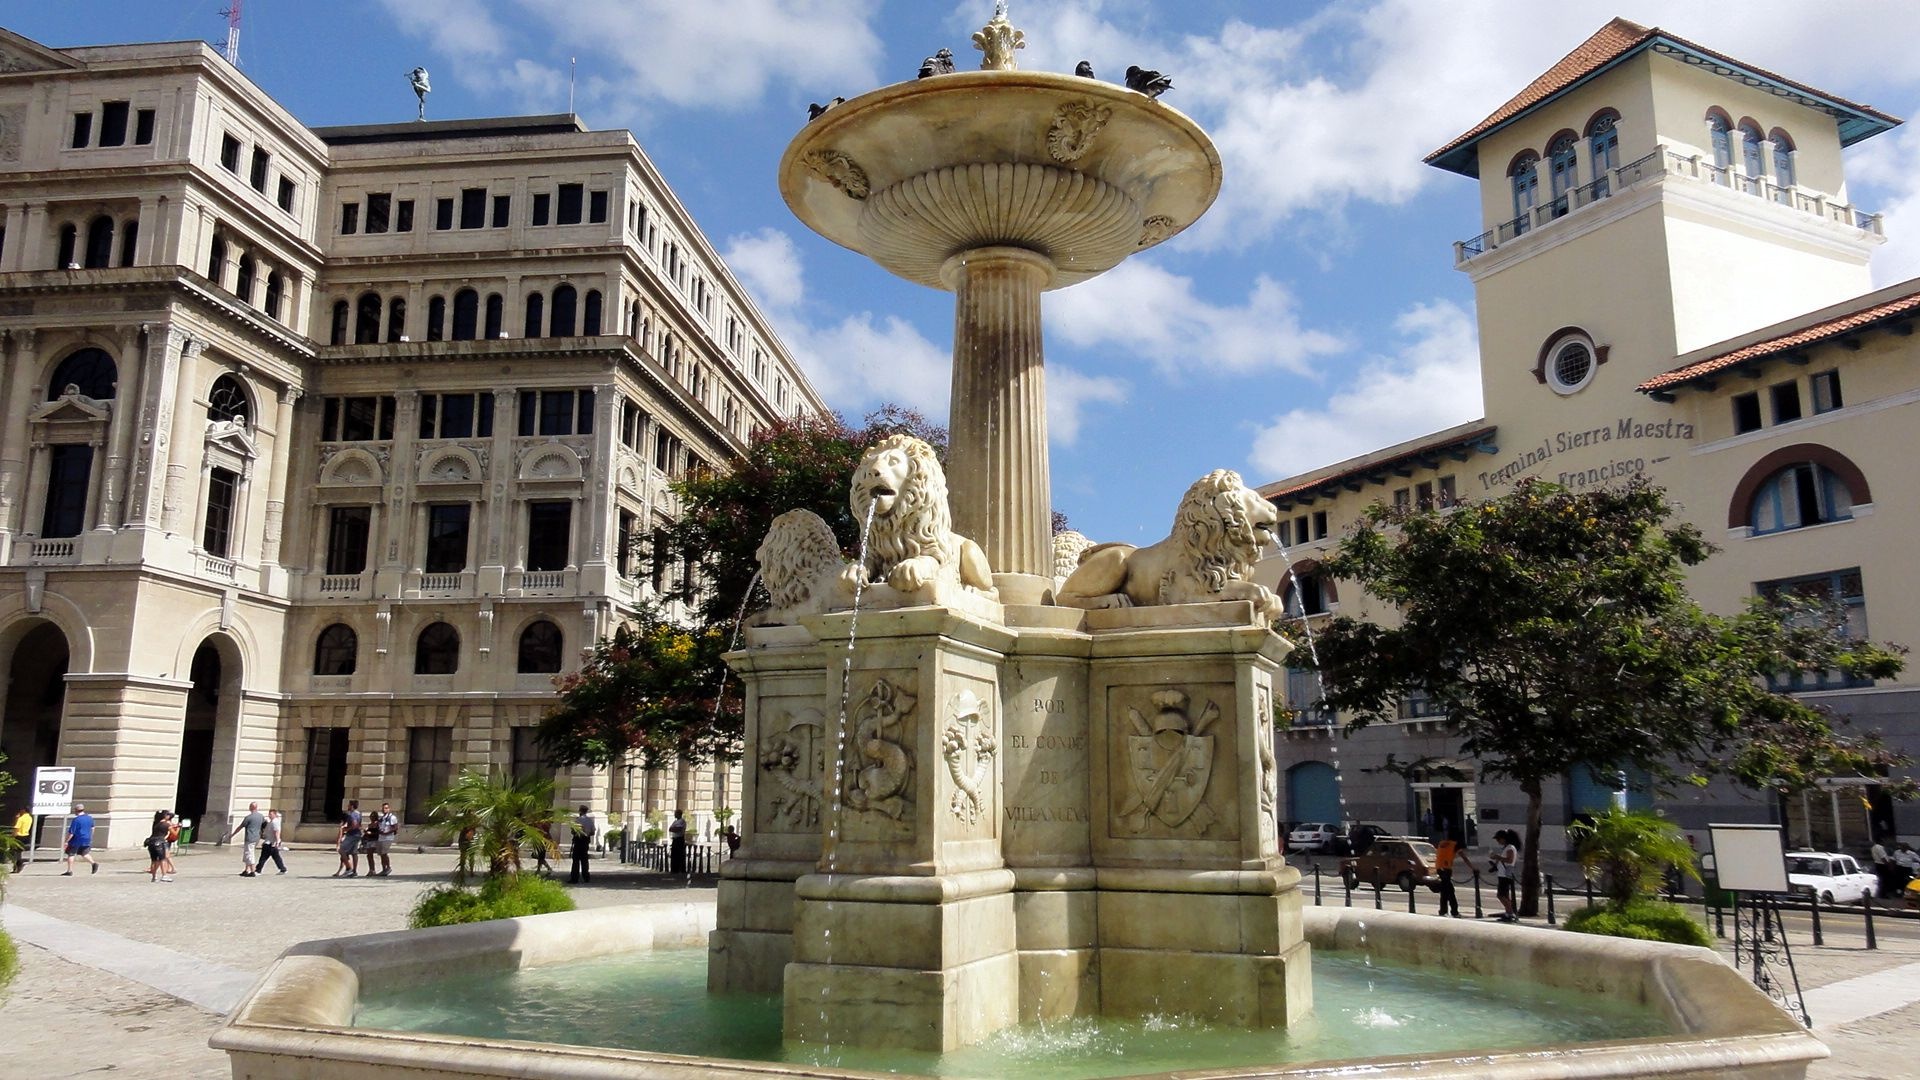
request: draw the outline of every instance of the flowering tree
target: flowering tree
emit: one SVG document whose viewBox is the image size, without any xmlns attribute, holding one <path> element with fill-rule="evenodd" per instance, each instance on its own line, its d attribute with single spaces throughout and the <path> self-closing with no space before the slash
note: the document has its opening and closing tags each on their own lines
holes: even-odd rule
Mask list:
<svg viewBox="0 0 1920 1080">
<path fill-rule="evenodd" d="M 656 609 L 646 609 L 637 621 L 594 645 L 579 671 L 557 679 L 561 699 L 542 722 L 537 736 L 555 764 L 608 766 L 625 760 L 630 751 L 638 754 L 643 767 L 655 768 L 674 763 L 698 764 L 715 759 L 730 761 L 739 755 L 743 726 L 743 702 L 738 681 L 732 677 L 723 660 L 728 634 L 717 627 L 688 629 L 666 621 Z"/>
</svg>

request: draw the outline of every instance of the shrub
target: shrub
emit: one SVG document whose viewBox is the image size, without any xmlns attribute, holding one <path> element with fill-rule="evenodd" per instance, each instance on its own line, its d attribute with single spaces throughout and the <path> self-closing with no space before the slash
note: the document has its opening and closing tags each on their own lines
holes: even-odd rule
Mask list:
<svg viewBox="0 0 1920 1080">
<path fill-rule="evenodd" d="M 1623 906 L 1606 904 L 1575 911 L 1565 922 L 1566 930 L 1582 933 L 1710 947 L 1712 943 L 1707 931 L 1687 910 L 1676 905 L 1657 901 L 1639 900 Z"/>
<path fill-rule="evenodd" d="M 418 929 L 574 910 L 575 903 L 560 884 L 537 875 L 515 875 L 489 876 L 477 889 L 454 885 L 437 886 L 423 894 L 409 915 L 409 927 Z"/>
<path fill-rule="evenodd" d="M 17 948 L 10 937 L 4 930 L 0 930 L 0 1000 L 4 1000 L 6 988 L 18 971 L 18 957 Z"/>
</svg>

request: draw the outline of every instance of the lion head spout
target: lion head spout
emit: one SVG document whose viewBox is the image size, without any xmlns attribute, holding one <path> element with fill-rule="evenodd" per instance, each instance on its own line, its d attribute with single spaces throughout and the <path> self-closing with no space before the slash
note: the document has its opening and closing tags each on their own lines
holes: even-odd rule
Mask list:
<svg viewBox="0 0 1920 1080">
<path fill-rule="evenodd" d="M 866 568 L 872 580 L 885 580 L 896 565 L 909 559 L 929 555 L 944 568 L 954 565 L 957 552 L 944 472 L 931 445 L 911 435 L 895 434 L 878 441 L 863 454 L 850 488 L 849 505 L 857 521 L 862 521 Z"/>
<path fill-rule="evenodd" d="M 1271 504 L 1245 485 L 1240 474 L 1230 469 L 1217 469 L 1198 480 L 1185 493 L 1176 515 L 1172 537 L 1180 542 L 1190 572 L 1204 583 L 1206 592 L 1219 592 L 1229 580 L 1249 580 L 1263 549 L 1271 543 L 1279 516 Z"/>
<path fill-rule="evenodd" d="M 762 619 L 766 622 L 789 622 L 799 615 L 824 610 L 834 600 L 834 582 L 846 566 L 837 539 L 826 521 L 810 510 L 792 510 L 777 516 L 756 552 L 764 584 L 772 602 Z"/>
</svg>

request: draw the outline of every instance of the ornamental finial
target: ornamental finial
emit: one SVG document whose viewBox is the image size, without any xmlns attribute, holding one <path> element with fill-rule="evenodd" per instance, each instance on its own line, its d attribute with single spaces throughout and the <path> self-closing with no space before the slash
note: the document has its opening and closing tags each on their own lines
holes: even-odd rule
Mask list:
<svg viewBox="0 0 1920 1080">
<path fill-rule="evenodd" d="M 975 47 L 984 53 L 981 70 L 1016 70 L 1015 51 L 1025 47 L 1024 32 L 1011 26 L 1008 15 L 1008 0 L 997 0 L 994 17 L 986 26 L 972 35 L 972 41 Z"/>
</svg>

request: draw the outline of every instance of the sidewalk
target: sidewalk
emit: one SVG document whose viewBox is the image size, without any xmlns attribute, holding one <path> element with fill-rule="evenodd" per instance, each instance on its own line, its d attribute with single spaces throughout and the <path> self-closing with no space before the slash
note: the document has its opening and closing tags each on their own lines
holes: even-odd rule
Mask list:
<svg viewBox="0 0 1920 1080">
<path fill-rule="evenodd" d="M 337 860 L 327 848 L 297 849 L 288 856 L 289 874 L 241 879 L 236 848 L 215 846 L 182 853 L 175 884 L 150 884 L 143 852 L 109 853 L 97 875 L 60 878 L 58 863 L 41 863 L 7 879 L 7 905 L 0 914 L 20 945 L 21 970 L 0 1013 L 9 1038 L 5 1076 L 56 1078 L 125 1070 L 156 1077 L 224 1080 L 231 1075 L 225 1056 L 205 1046 L 223 1013 L 286 947 L 301 941 L 400 928 L 418 893 L 446 880 L 456 861 L 450 850 L 396 853 L 391 878 L 331 879 Z M 1855 930 L 1830 925 L 1827 948 L 1814 948 L 1803 933 L 1794 938 L 1794 956 L 1817 1032 L 1835 1054 L 1809 1072 L 1822 1080 L 1903 1080 L 1920 1073 L 1920 923 L 1890 923 L 1871 952 Z M 592 883 L 571 890 L 581 908 L 625 904 L 670 893 L 700 900 L 713 897 L 712 880 L 687 882 L 597 859 Z"/>
</svg>

